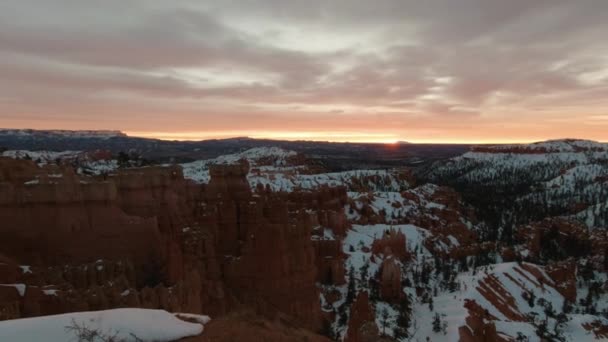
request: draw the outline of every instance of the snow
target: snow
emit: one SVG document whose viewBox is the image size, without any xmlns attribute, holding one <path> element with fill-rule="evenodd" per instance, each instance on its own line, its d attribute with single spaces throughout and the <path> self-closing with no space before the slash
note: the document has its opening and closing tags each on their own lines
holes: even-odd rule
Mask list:
<svg viewBox="0 0 608 342">
<path fill-rule="evenodd" d="M 521 154 L 530 153 L 549 153 L 572 152 L 599 151 L 608 151 L 608 144 L 598 142 L 589 140 L 567 139 L 560 139 L 556 140 L 550 140 L 528 144 L 514 144 L 496 145 L 488 147 L 484 147 L 484 149 L 488 149 L 494 152 L 507 151 L 516 151 Z"/>
<path fill-rule="evenodd" d="M 0 341 L 21 342 L 43 341 L 48 342 L 65 342 L 75 340 L 75 334 L 65 329 L 74 323 L 91 329 L 95 329 L 103 333 L 112 335 L 116 333 L 118 338 L 127 341 L 136 341 L 131 334 L 143 340 L 164 342 L 173 341 L 186 337 L 200 335 L 204 329 L 202 324 L 191 323 L 180 320 L 172 314 L 162 310 L 134 309 L 116 309 L 103 311 L 71 313 L 67 314 L 5 321 L 0 322 Z M 209 321 L 200 319 L 201 323 Z"/>
<path fill-rule="evenodd" d="M 577 140 L 559 140 L 527 145 L 506 145 L 478 148 L 450 160 L 436 164 L 429 172 L 429 180 L 458 184 L 479 185 L 500 190 L 521 188 L 521 194 L 515 199 L 519 207 L 537 206 L 550 212 L 562 212 L 572 218 L 578 219 L 590 228 L 605 226 L 608 223 L 605 218 L 608 207 L 605 203 L 608 175 L 608 144 Z M 578 213 L 571 212 L 574 205 L 586 205 L 588 209 L 580 208 Z M 506 215 L 517 216 L 518 212 L 510 212 Z"/>
<path fill-rule="evenodd" d="M 311 240 L 315 241 L 322 240 L 336 240 L 336 238 L 333 232 L 333 230 L 326 228 L 322 227 L 318 227 L 314 229 L 317 235 L 313 235 L 311 236 Z M 322 234 L 318 234 L 319 229 L 320 231 L 321 229 Z"/>
<path fill-rule="evenodd" d="M 83 153 L 80 151 L 63 151 L 59 152 L 53 151 L 40 151 L 18 150 L 7 150 L 2 153 L 2 157 L 7 157 L 15 159 L 24 159 L 28 158 L 34 161 L 38 161 L 42 164 L 54 163 L 57 159 L 74 159 Z"/>
<path fill-rule="evenodd" d="M 211 319 L 209 316 L 204 315 L 200 315 L 184 313 L 175 313 L 175 316 L 186 319 L 195 321 L 196 322 L 204 325 L 205 324 L 209 323 Z"/>
<path fill-rule="evenodd" d="M 498 308 L 479 291 L 482 283 L 490 277 L 497 279 L 499 288 L 490 287 L 490 291 L 496 296 L 498 301 L 508 306 L 509 298 L 505 298 L 500 294 L 505 292 L 514 300 L 513 311 L 520 314 L 526 315 L 533 314 L 540 320 L 545 318 L 545 307 L 539 304 L 531 307 L 523 297 L 523 293 L 528 290 L 534 292 L 538 304 L 540 299 L 551 305 L 556 312 L 560 312 L 563 305 L 564 300 L 554 287 L 542 267 L 531 264 L 524 264 L 528 267 L 536 268 L 546 280 L 542 285 L 536 281 L 536 277 L 524 267 L 514 263 L 502 263 L 485 267 L 485 271 L 474 274 L 470 272 L 459 274 L 458 280 L 461 284 L 460 290 L 453 293 L 446 292 L 440 294 L 434 298 L 434 309 L 433 313 L 426 304 L 417 303 L 413 309 L 413 316 L 430 318 L 418 320 L 418 329 L 414 337 L 423 340 L 428 336 L 434 341 L 458 341 L 459 337 L 458 331 L 459 327 L 467 325 L 466 318 L 469 314 L 464 305 L 466 300 L 473 300 L 498 320 L 494 321 L 496 325 L 498 333 L 504 336 L 515 338 L 519 332 L 526 336 L 530 337 L 530 341 L 538 341 L 533 324 L 522 322 L 513 322 Z M 568 341 L 580 341 L 589 340 L 589 335 L 582 326 L 583 323 L 591 321 L 591 317 L 597 321 L 598 316 L 570 315 L 571 320 L 564 329 L 564 334 Z M 447 334 L 432 332 L 431 318 L 435 312 L 443 316 L 442 320 L 448 323 Z M 554 319 L 549 318 L 549 328 L 554 324 Z"/>
<path fill-rule="evenodd" d="M 9 150 L 2 152 L 1 156 L 16 159 L 30 159 L 35 162 L 41 167 L 46 165 L 55 164 L 57 160 L 74 163 L 78 164 L 77 173 L 81 175 L 85 174 L 96 175 L 108 174 L 117 170 L 119 166 L 117 160 L 93 160 L 88 153 L 80 151 L 60 151 L 62 152 L 50 151 Z M 64 175 L 58 174 L 49 174 L 49 178 L 60 178 Z M 38 184 L 39 180 L 32 180 L 24 184 Z"/>
<path fill-rule="evenodd" d="M 298 189 L 310 190 L 325 186 L 345 186 L 350 188 L 362 186 L 374 190 L 391 191 L 399 191 L 410 186 L 406 181 L 398 179 L 393 172 L 384 170 L 356 170 L 340 172 L 310 174 L 306 174 L 306 165 L 292 165 L 290 158 L 297 156 L 296 152 L 274 147 L 263 147 L 251 149 L 237 154 L 226 155 L 213 159 L 196 161 L 191 163 L 181 164 L 185 178 L 190 179 L 200 184 L 205 184 L 210 181 L 209 166 L 219 164 L 233 164 L 246 159 L 250 165 L 250 172 L 247 177 L 250 185 L 253 188 L 260 184 L 265 187 L 269 186 L 272 191 L 285 191 L 289 192 Z"/>
</svg>

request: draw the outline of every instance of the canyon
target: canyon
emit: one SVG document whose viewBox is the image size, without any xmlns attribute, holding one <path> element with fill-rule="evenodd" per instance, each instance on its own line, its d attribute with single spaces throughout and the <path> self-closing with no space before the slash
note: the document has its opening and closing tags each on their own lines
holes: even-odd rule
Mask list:
<svg viewBox="0 0 608 342">
<path fill-rule="evenodd" d="M 120 308 L 140 308 L 211 316 L 202 333 L 183 341 L 257 340 L 262 341 L 399 341 L 418 340 L 447 341 L 508 341 L 552 339 L 570 341 L 608 338 L 608 230 L 605 225 L 605 145 L 566 141 L 533 146 L 477 148 L 462 156 L 437 162 L 429 169 L 407 167 L 330 172 L 307 155 L 274 147 L 261 147 L 196 162 L 143 165 L 134 159 L 122 160 L 110 151 L 6 151 L 0 159 L 0 317 L 3 323 L 25 318 Z M 528 215 L 520 207 L 508 206 L 494 223 L 479 204 L 480 195 L 495 196 L 504 188 L 524 179 L 529 182 L 513 201 L 533 197 L 543 216 Z M 564 198 L 584 198 L 577 207 L 553 216 L 551 206 L 563 207 Z M 505 178 L 515 170 L 526 177 Z"/>
</svg>

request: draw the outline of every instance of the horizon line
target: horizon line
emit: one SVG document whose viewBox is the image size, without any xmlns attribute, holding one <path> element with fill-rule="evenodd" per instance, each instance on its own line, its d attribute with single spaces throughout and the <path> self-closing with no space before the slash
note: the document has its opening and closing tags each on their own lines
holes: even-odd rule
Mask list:
<svg viewBox="0 0 608 342">
<path fill-rule="evenodd" d="M 394 145 L 420 144 L 462 145 L 488 145 L 529 144 L 550 141 L 579 140 L 595 141 L 599 143 L 608 143 L 604 141 L 582 138 L 567 137 L 559 138 L 552 138 L 510 139 L 484 140 L 461 140 L 457 139 L 449 140 L 414 139 L 404 139 L 393 134 L 357 132 L 262 132 L 262 134 L 238 134 L 234 132 L 221 133 L 197 132 L 159 132 L 125 131 L 118 129 L 50 129 L 18 128 L 6 128 L 0 127 L 0 131 L 7 130 L 17 130 L 47 132 L 57 131 L 70 132 L 111 132 L 120 133 L 132 138 L 154 139 L 164 141 L 189 142 L 201 142 L 213 140 L 223 140 L 240 139 L 286 141 L 297 142 L 314 142 L 337 143 Z M 331 137 L 333 135 L 342 136 L 342 139 L 328 139 L 323 136 Z M 356 140 L 359 135 L 362 140 Z"/>
</svg>

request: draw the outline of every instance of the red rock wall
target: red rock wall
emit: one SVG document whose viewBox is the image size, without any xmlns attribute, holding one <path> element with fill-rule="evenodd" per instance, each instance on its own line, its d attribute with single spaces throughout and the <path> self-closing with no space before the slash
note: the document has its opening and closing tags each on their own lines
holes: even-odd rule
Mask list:
<svg viewBox="0 0 608 342">
<path fill-rule="evenodd" d="M 181 169 L 156 167 L 122 170 L 113 175 L 97 178 L 80 178 L 68 169 L 41 169 L 31 162 L 0 159 L 0 253 L 4 254 L 0 268 L 0 283 L 24 283 L 28 288 L 22 297 L 11 287 L 0 289 L 0 319 L 33 316 L 79 310 L 94 310 L 126 306 L 166 309 L 172 311 L 205 312 L 217 316 L 246 305 L 272 317 L 284 313 L 300 326 L 315 330 L 320 329 L 322 317 L 317 286 L 318 266 L 330 271 L 337 282 L 343 277 L 343 257 L 339 249 L 313 245 L 311 238 L 313 223 L 320 222 L 342 235 L 348 226 L 341 207 L 345 199 L 344 189 L 326 189 L 319 194 L 281 194 L 265 193 L 253 196 L 245 177 L 249 168 L 246 164 L 211 167 L 211 182 L 206 186 L 197 186 L 183 179 Z M 160 278 L 153 288 L 145 287 L 151 265 Z M 317 263 L 317 255 L 333 256 L 330 264 Z M 23 274 L 17 265 L 32 264 L 32 274 Z M 48 178 L 50 172 L 60 172 L 62 177 Z M 23 184 L 37 178 L 36 184 Z"/>
</svg>

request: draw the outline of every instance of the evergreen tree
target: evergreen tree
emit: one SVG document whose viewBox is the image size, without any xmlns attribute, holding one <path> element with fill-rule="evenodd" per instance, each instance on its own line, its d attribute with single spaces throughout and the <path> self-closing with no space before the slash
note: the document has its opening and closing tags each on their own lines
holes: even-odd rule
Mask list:
<svg viewBox="0 0 608 342">
<path fill-rule="evenodd" d="M 349 270 L 348 282 L 347 293 L 345 302 L 350 305 L 354 300 L 356 293 L 356 286 L 355 271 L 353 266 L 351 265 L 350 269 Z"/>
<path fill-rule="evenodd" d="M 547 322 L 548 321 L 544 320 L 536 327 L 536 335 L 542 339 L 547 337 Z"/>
<path fill-rule="evenodd" d="M 534 307 L 536 298 L 534 292 L 530 292 L 528 296 L 527 295 L 527 300 L 530 307 L 532 308 Z"/>
<path fill-rule="evenodd" d="M 396 326 L 394 330 L 394 338 L 399 339 L 410 337 L 408 331 L 411 324 L 411 307 L 409 298 L 406 294 L 399 302 L 398 315 L 396 321 Z"/>
<path fill-rule="evenodd" d="M 369 282 L 370 286 L 370 301 L 375 302 L 376 302 L 381 299 L 380 298 L 379 282 L 380 274 L 380 270 L 378 269 Z"/>
<path fill-rule="evenodd" d="M 346 325 L 348 322 L 348 318 L 345 307 L 346 307 L 346 304 L 345 304 L 341 306 L 339 310 L 338 323 L 339 326 L 346 326 Z"/>
<path fill-rule="evenodd" d="M 129 165 L 130 158 L 128 154 L 122 151 L 118 153 L 117 160 L 119 167 L 128 167 Z"/>
<path fill-rule="evenodd" d="M 432 330 L 436 333 L 438 333 L 442 331 L 442 322 L 439 313 L 435 313 L 432 324 Z"/>
<path fill-rule="evenodd" d="M 360 271 L 360 275 L 361 279 L 360 286 L 364 288 L 366 288 L 369 286 L 368 282 L 369 262 L 366 262 L 361 266 Z"/>
<path fill-rule="evenodd" d="M 382 336 L 385 336 L 386 334 L 386 328 L 388 325 L 389 314 L 387 309 L 385 307 L 381 312 L 381 320 L 382 332 Z"/>
</svg>

